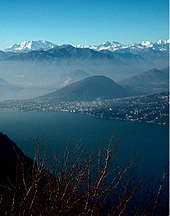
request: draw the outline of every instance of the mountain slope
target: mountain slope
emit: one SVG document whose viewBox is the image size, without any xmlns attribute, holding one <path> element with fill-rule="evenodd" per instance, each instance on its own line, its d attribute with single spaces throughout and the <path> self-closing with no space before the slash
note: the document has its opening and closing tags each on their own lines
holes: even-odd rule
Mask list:
<svg viewBox="0 0 170 216">
<path fill-rule="evenodd" d="M 63 80 L 64 86 L 70 84 L 74 82 L 76 82 L 80 80 L 84 79 L 90 76 L 88 73 L 82 70 L 78 69 L 71 71 L 64 75 L 62 74 L 61 78 L 62 82 Z"/>
<path fill-rule="evenodd" d="M 0 77 L 0 86 L 4 86 L 8 85 L 8 82 Z"/>
<path fill-rule="evenodd" d="M 155 69 L 150 70 L 138 75 L 130 77 L 119 82 L 122 86 L 134 88 L 141 92 L 142 93 L 154 93 L 158 92 L 167 91 L 168 89 L 168 79 L 169 81 L 168 72 L 168 68 L 162 69 L 164 70 L 160 70 L 153 68 Z"/>
<path fill-rule="evenodd" d="M 10 56 L 9 58 L 6 58 L 6 60 L 19 61 L 37 61 L 35 62 L 42 61 L 54 61 L 69 60 L 73 61 L 74 60 L 84 60 L 82 61 L 89 60 L 99 60 L 110 61 L 115 63 L 124 64 L 120 59 L 115 59 L 115 57 L 106 53 L 98 52 L 88 48 L 76 48 L 70 45 L 61 45 L 63 46 L 58 46 L 54 48 L 47 50 L 34 50 L 29 52 L 21 53 L 17 55 Z"/>
<path fill-rule="evenodd" d="M 27 169 L 32 165 L 33 161 L 24 154 L 15 143 L 11 140 L 4 134 L 0 132 L 0 174 L 1 172 L 0 179 L 0 183 L 7 183 L 7 178 L 8 178 L 13 181 L 15 181 L 16 177 L 16 171 L 17 163 L 19 158 L 18 157 L 23 160 L 23 167 L 24 165 Z"/>
<path fill-rule="evenodd" d="M 113 98 L 124 97 L 129 95 L 125 88 L 121 87 L 120 85 L 116 83 L 112 80 L 107 77 L 103 76 L 92 76 L 85 79 L 71 84 L 61 89 L 54 92 L 38 98 L 39 100 L 43 101 L 48 101 L 52 103 L 64 101 L 89 101 L 97 99 L 106 99 Z"/>
<path fill-rule="evenodd" d="M 18 86 L 8 82 L 4 79 L 0 77 L 0 88 L 1 92 L 3 90 L 17 90 L 22 88 Z"/>
<path fill-rule="evenodd" d="M 169 77 L 169 66 L 167 67 L 162 69 L 161 71 L 165 72 Z"/>
<path fill-rule="evenodd" d="M 5 79 L 0 78 L 0 100 L 16 99 L 21 97 L 19 96 L 23 94 L 23 92 L 24 88 L 19 86 L 20 85 L 16 85 L 12 83 L 7 82 Z"/>
<path fill-rule="evenodd" d="M 99 45 L 95 45 L 83 46 L 79 45 L 78 47 L 83 48 L 89 48 L 98 51 L 109 51 L 113 53 L 113 54 L 117 54 L 122 55 L 123 53 L 137 55 L 144 59 L 151 62 L 149 64 L 153 66 L 151 67 L 162 68 L 168 65 L 169 47 L 170 40 L 158 40 L 158 41 L 154 43 L 147 41 L 143 41 L 140 43 L 134 43 L 126 45 L 122 44 L 118 42 L 108 42 L 108 41 L 104 43 Z M 144 68 L 144 70 L 151 69 L 151 68 L 147 67 L 149 68 Z M 143 67 L 146 65 L 144 64 L 140 66 Z"/>
<path fill-rule="evenodd" d="M 48 50 L 48 53 L 53 56 L 59 58 L 86 58 L 84 59 L 93 58 L 98 58 L 96 59 L 104 58 L 113 59 L 113 57 L 109 55 L 94 51 L 94 50 L 87 48 L 77 48 L 73 46 L 69 45 L 64 45 L 56 47 L 53 49 Z"/>
</svg>

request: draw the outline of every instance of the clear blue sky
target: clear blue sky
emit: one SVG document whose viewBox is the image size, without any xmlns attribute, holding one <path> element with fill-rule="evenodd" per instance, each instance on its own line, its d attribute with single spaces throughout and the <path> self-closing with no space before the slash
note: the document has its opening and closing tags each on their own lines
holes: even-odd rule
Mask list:
<svg viewBox="0 0 170 216">
<path fill-rule="evenodd" d="M 159 39 L 168 39 L 168 11 L 169 9 L 168 0 L 0 0 L 0 50 L 15 43 L 20 43 L 21 41 L 45 39 L 58 44 L 68 43 L 73 45 L 80 44 L 88 45 L 89 44 L 99 44 L 105 41 L 118 41 L 124 43 L 139 42 L 145 40 L 155 41 Z"/>
</svg>

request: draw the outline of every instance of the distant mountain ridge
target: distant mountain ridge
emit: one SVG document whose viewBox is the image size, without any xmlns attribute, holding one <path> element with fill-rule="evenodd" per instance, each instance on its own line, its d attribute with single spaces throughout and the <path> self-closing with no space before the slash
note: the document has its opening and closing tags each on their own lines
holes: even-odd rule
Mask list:
<svg viewBox="0 0 170 216">
<path fill-rule="evenodd" d="M 18 86 L 8 82 L 4 79 L 0 77 L 0 91 L 7 90 L 13 90 L 20 89 L 20 87 L 18 87 Z"/>
<path fill-rule="evenodd" d="M 119 42 L 114 41 L 112 42 L 107 41 L 99 45 L 84 45 L 78 44 L 80 45 L 76 45 L 73 47 L 80 48 L 87 48 L 92 49 L 98 51 L 107 50 L 112 52 L 126 49 L 130 49 L 132 51 L 136 50 L 147 49 L 149 48 L 156 51 L 167 51 L 170 41 L 170 39 L 166 39 L 168 40 L 159 40 L 154 43 L 149 41 L 143 41 L 140 43 L 134 43 L 128 44 L 126 45 Z M 32 41 L 26 41 L 22 42 L 19 44 L 15 44 L 8 48 L 4 49 L 5 52 L 26 52 L 36 50 L 46 50 L 54 48 L 58 46 L 60 46 L 58 45 L 53 43 L 45 40 L 39 40 L 35 41 L 31 40 Z M 63 46 L 63 45 L 59 45 L 61 46 Z"/>
<path fill-rule="evenodd" d="M 130 46 L 124 45 L 118 42 L 106 42 L 96 49 L 95 47 L 83 47 L 81 48 L 67 44 L 59 46 L 51 43 L 49 44 L 45 41 L 35 41 L 25 42 L 15 47 L 14 51 L 10 50 L 0 51 L 0 77 L 15 85 L 26 89 L 23 91 L 17 90 L 14 98 L 32 98 L 49 93 L 55 90 L 60 89 L 65 86 L 76 81 L 83 79 L 89 76 L 102 75 L 108 77 L 114 81 L 118 82 L 131 76 L 135 76 L 149 70 L 155 68 L 161 70 L 169 65 L 169 40 L 164 41 L 160 40 L 155 43 L 147 42 L 143 42 L 139 44 L 131 44 Z M 4 98 L 11 99 L 12 94 L 7 90 L 8 96 L 1 92 L 1 99 Z M 32 92 L 37 94 L 31 94 L 31 88 L 35 90 Z M 160 91 L 160 86 L 156 85 L 154 88 L 159 88 Z"/>
<path fill-rule="evenodd" d="M 8 85 L 8 82 L 2 78 L 0 76 L 0 86 L 4 85 L 2 86 L 7 85 Z"/>
<path fill-rule="evenodd" d="M 131 51 L 135 50 L 146 49 L 150 48 L 154 50 L 161 51 L 167 51 L 168 45 L 169 47 L 170 39 L 166 40 L 158 40 L 158 41 L 154 43 L 149 41 L 143 41 L 140 43 L 134 43 L 126 45 L 118 42 L 112 41 L 114 42 L 110 42 L 108 41 L 103 43 L 99 45 L 90 45 L 86 46 L 82 45 L 78 45 L 75 47 L 84 48 L 88 48 L 93 49 L 99 51 L 104 50 L 115 51 L 127 49 L 131 49 Z"/>
<path fill-rule="evenodd" d="M 15 61 L 49 61 L 64 60 L 68 59 L 72 61 L 75 60 L 79 60 L 84 61 L 88 60 L 92 61 L 99 60 L 105 61 L 104 64 L 105 65 L 109 63 L 114 64 L 114 67 L 119 67 L 118 69 L 125 67 L 127 72 L 129 70 L 128 65 L 134 68 L 138 68 L 141 70 L 145 70 L 153 68 L 162 68 L 168 66 L 169 46 L 169 40 L 164 41 L 160 40 L 155 43 L 148 42 L 148 41 L 137 44 L 123 45 L 118 42 L 112 42 L 114 43 L 107 42 L 101 45 L 97 46 L 74 46 L 67 44 L 61 45 L 59 46 L 46 41 L 33 41 L 21 43 L 18 48 L 16 48 L 12 53 L 12 49 L 6 49 L 6 52 L 0 51 L 0 60 L 11 61 L 11 60 Z M 102 75 L 107 75 L 106 73 Z M 15 50 L 19 49 L 19 51 Z M 81 65 L 83 64 L 79 62 Z"/>
<path fill-rule="evenodd" d="M 137 90 L 141 92 L 142 93 L 146 93 L 148 94 L 161 92 L 166 91 L 168 91 L 169 79 L 169 67 L 166 67 L 165 69 L 159 70 L 155 68 L 151 70 L 145 72 L 134 76 L 132 76 L 119 82 L 122 86 L 127 87 L 129 87 Z"/>
<path fill-rule="evenodd" d="M 34 61 L 39 62 L 46 61 L 46 62 L 62 60 L 97 60 L 116 61 L 116 63 L 119 63 L 124 64 L 122 61 L 117 58 L 116 60 L 115 57 L 109 53 L 98 52 L 94 50 L 87 48 L 77 48 L 70 45 L 63 45 L 61 46 L 57 46 L 51 49 L 45 50 L 47 51 L 41 50 L 35 50 L 28 52 L 22 52 L 18 54 L 11 55 L 4 60 L 9 61 Z"/>
</svg>

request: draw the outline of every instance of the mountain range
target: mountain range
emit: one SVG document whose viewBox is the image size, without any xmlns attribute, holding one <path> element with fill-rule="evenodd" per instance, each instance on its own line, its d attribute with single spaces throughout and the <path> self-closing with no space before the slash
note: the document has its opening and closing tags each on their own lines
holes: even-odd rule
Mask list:
<svg viewBox="0 0 170 216">
<path fill-rule="evenodd" d="M 144 49 L 148 49 L 146 48 L 152 49 L 158 51 L 164 51 L 168 49 L 168 46 L 170 42 L 170 39 L 166 40 L 159 40 L 154 43 L 149 41 L 143 41 L 140 43 L 136 43 L 128 44 L 126 45 L 119 42 L 114 42 L 116 41 L 111 42 L 107 41 L 99 45 L 77 45 L 74 47 L 81 48 L 88 48 L 99 51 L 104 50 L 106 50 L 113 51 L 130 49 L 133 52 L 137 50 Z M 47 50 L 59 46 L 51 42 L 44 40 L 31 41 L 33 40 L 30 41 L 26 41 L 22 42 L 19 44 L 15 44 L 3 50 L 6 52 L 26 52 L 36 50 Z"/>
<path fill-rule="evenodd" d="M 137 43 L 127 44 L 127 45 L 117 42 L 114 41 L 112 42 L 107 41 L 99 45 L 78 45 L 75 47 L 82 48 L 88 48 L 93 49 L 99 51 L 104 50 L 108 50 L 114 52 L 114 51 L 125 50 L 129 49 L 130 50 L 133 52 L 138 50 L 145 49 L 151 49 L 159 51 L 163 51 L 167 50 L 168 46 L 170 42 L 170 39 L 166 40 L 158 40 L 158 41 L 154 43 L 149 41 L 142 41 L 141 43 Z"/>
<path fill-rule="evenodd" d="M 30 41 L 15 45 L 0 52 L 0 77 L 15 86 L 21 87 L 23 91 L 14 91 L 10 90 L 8 95 L 16 96 L 13 98 L 33 98 L 62 88 L 72 83 L 83 79 L 89 76 L 105 76 L 113 80 L 118 83 L 131 77 L 140 75 L 145 72 L 154 69 L 161 70 L 169 66 L 169 40 L 164 41 L 160 40 L 155 43 L 147 42 L 142 42 L 138 44 L 124 45 L 118 42 L 106 42 L 98 46 L 74 46 L 67 44 L 59 46 L 47 41 L 41 40 L 37 41 Z M 154 92 L 165 88 L 158 85 L 153 88 L 156 88 Z M 9 99 L 4 92 L 0 95 L 0 99 L 5 98 Z M 131 90 L 135 89 L 135 91 L 141 89 L 134 86 L 130 86 Z M 154 89 L 149 88 L 147 92 Z"/>
<path fill-rule="evenodd" d="M 165 68 L 161 70 L 153 69 L 145 72 L 135 76 L 130 77 L 126 79 L 122 80 L 118 83 L 115 82 L 109 78 L 105 76 L 91 76 L 81 80 L 68 85 L 60 89 L 46 95 L 39 97 L 38 100 L 42 102 L 46 102 L 52 104 L 58 102 L 84 101 L 90 101 L 100 99 L 108 99 L 119 98 L 137 95 L 150 94 L 161 92 L 168 91 L 169 68 Z"/>
</svg>

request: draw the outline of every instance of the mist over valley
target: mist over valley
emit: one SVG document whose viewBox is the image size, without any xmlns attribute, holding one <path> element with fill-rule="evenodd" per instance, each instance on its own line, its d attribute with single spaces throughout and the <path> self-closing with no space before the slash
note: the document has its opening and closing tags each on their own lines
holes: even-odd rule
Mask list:
<svg viewBox="0 0 170 216">
<path fill-rule="evenodd" d="M 126 85 L 123 80 L 129 79 L 130 77 L 139 75 L 154 68 L 161 70 L 166 67 L 168 67 L 168 53 L 169 41 L 160 41 L 155 43 L 145 44 L 147 43 L 126 46 L 120 45 L 115 49 L 113 49 L 113 43 L 105 44 L 104 48 L 100 45 L 98 48 L 94 47 L 74 47 L 70 45 L 64 45 L 58 46 L 48 42 L 50 44 L 44 48 L 44 41 L 25 42 L 26 49 L 21 42 L 19 48 L 14 48 L 18 45 L 15 45 L 9 49 L 0 52 L 0 77 L 10 83 L 18 87 L 18 90 L 8 91 L 4 88 L 4 91 L 6 99 L 23 99 L 36 97 L 59 89 L 67 85 L 85 78 L 89 76 L 100 75 L 106 76 L 116 82 L 123 83 Z M 154 93 L 159 91 L 165 88 L 160 89 L 155 87 Z M 0 100 L 5 99 L 1 93 Z M 139 85 L 137 81 L 135 85 Z M 30 47 L 32 43 L 34 46 Z"/>
</svg>

